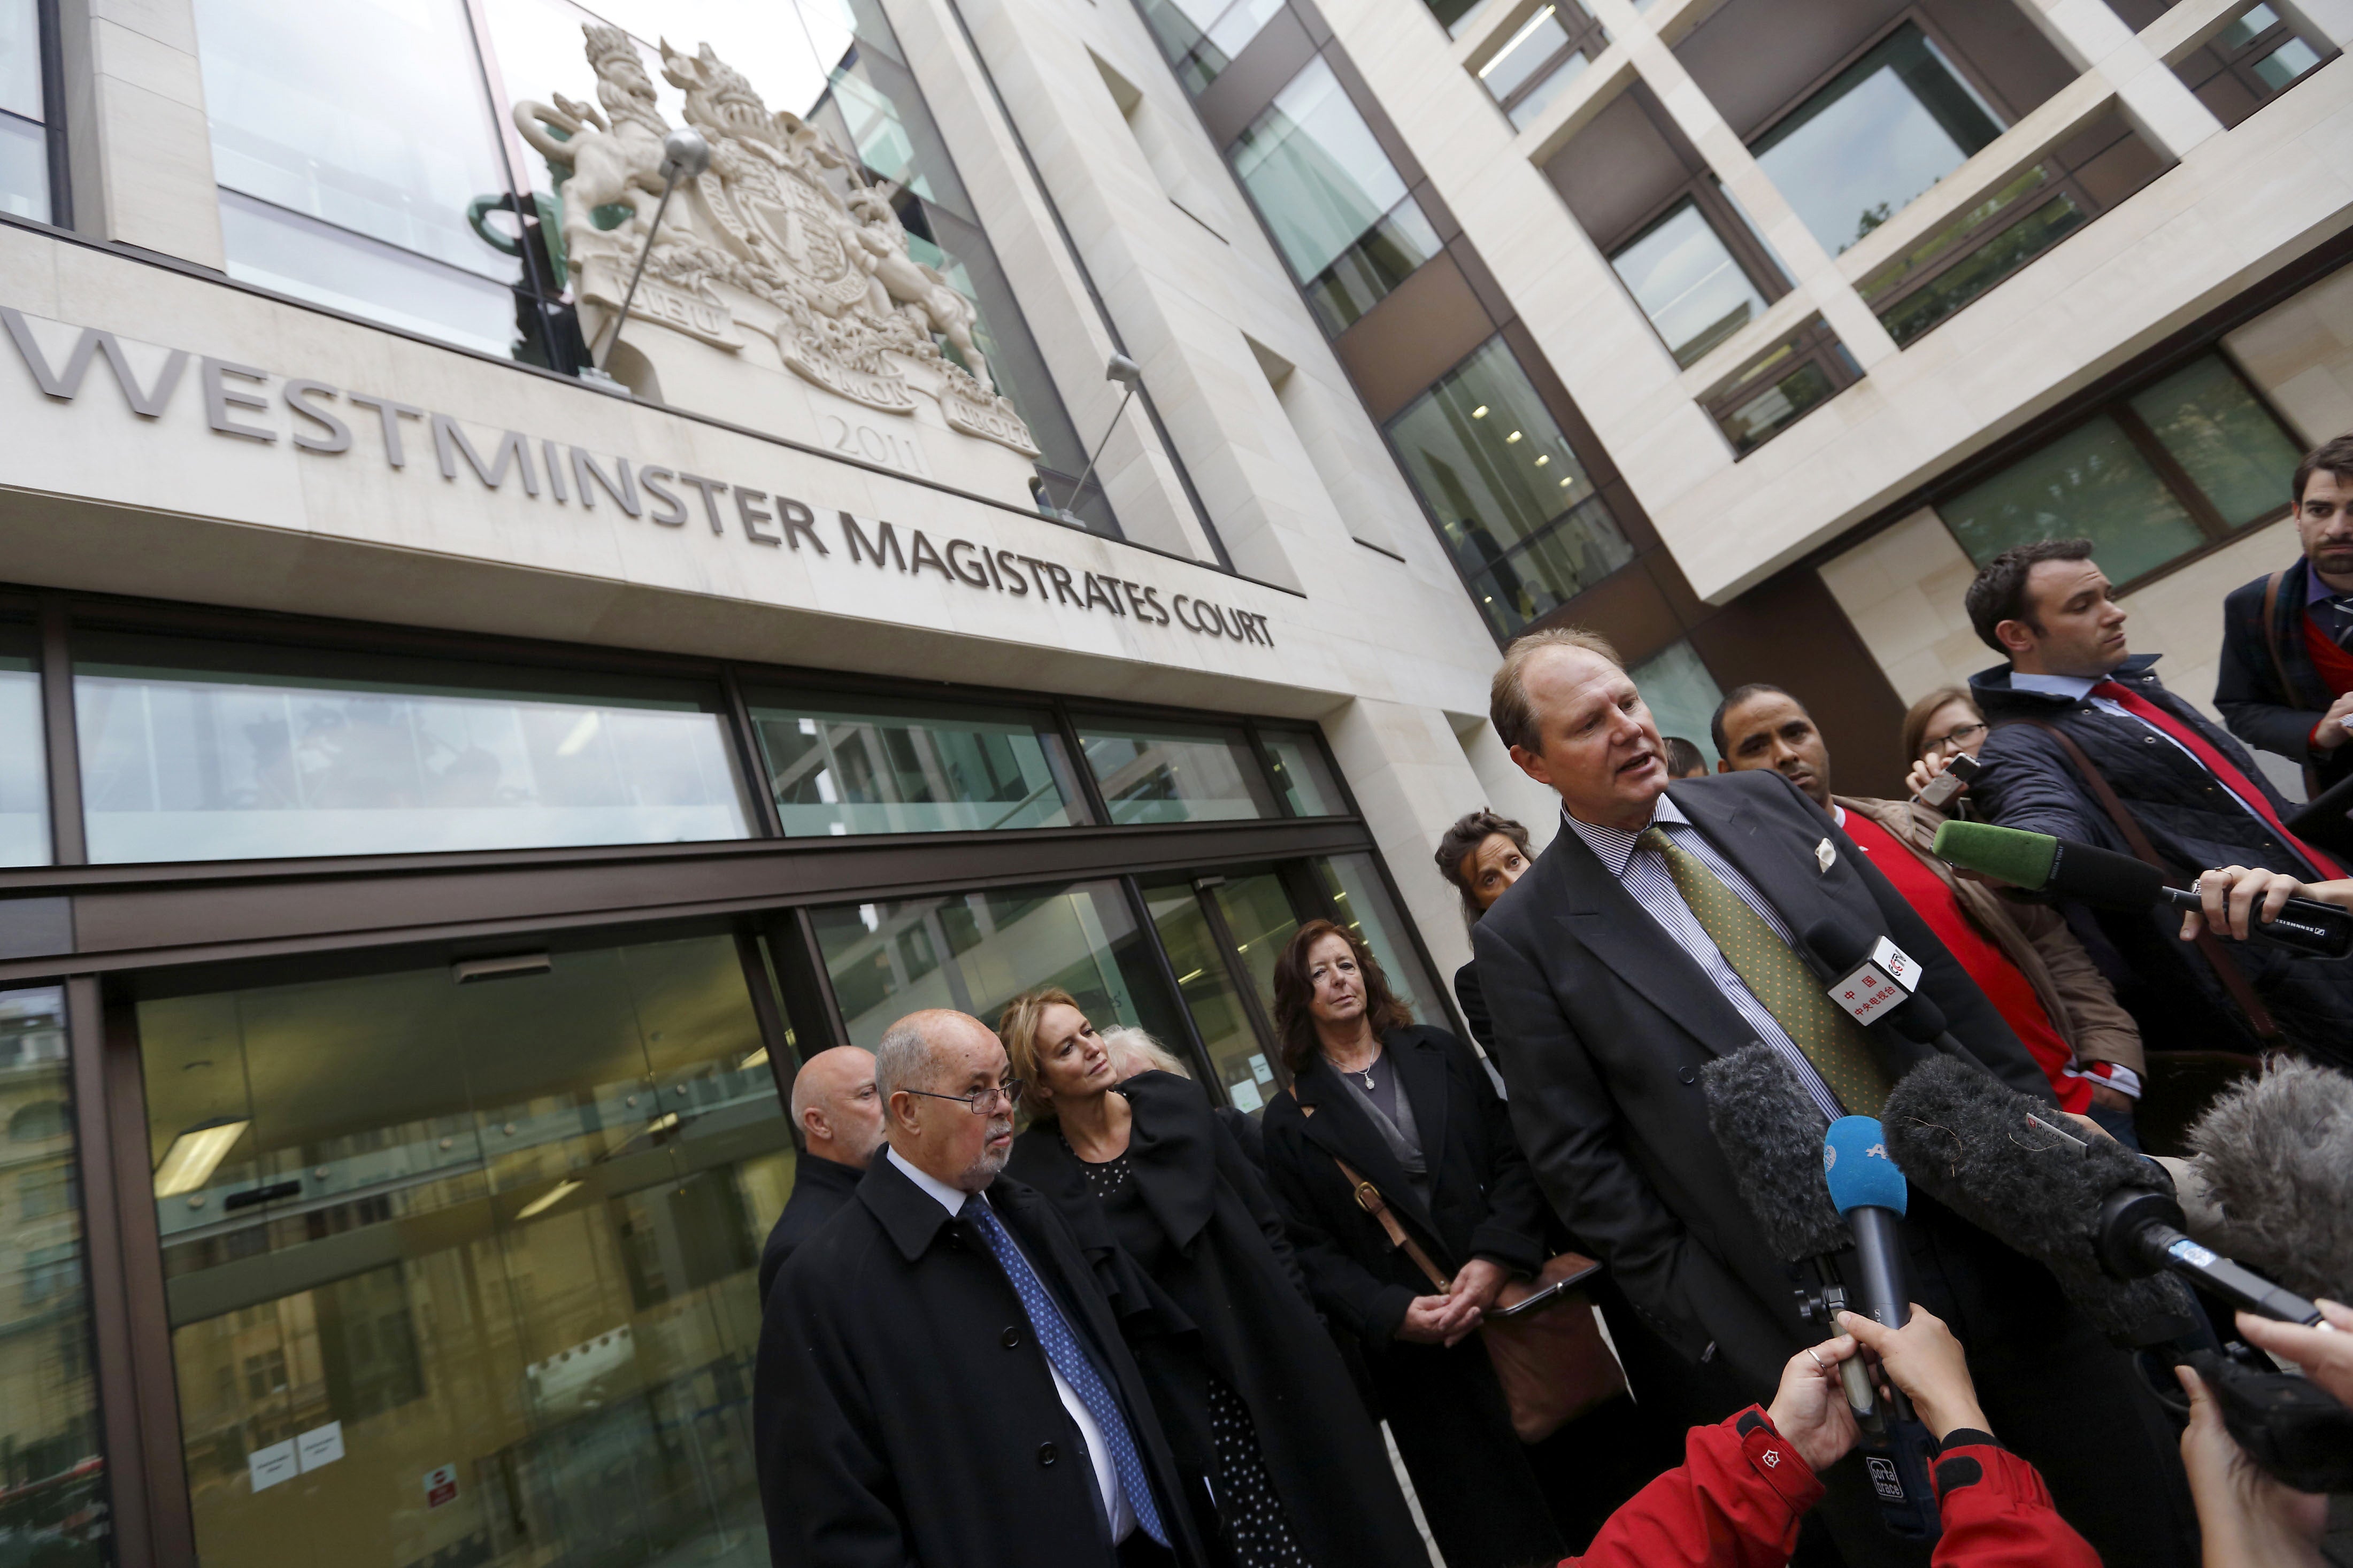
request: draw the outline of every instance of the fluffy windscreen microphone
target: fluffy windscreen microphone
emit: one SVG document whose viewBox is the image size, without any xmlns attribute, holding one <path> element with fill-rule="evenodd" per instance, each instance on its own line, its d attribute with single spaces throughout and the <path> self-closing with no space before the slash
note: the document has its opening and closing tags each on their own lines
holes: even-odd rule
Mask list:
<svg viewBox="0 0 2353 1568">
<path fill-rule="evenodd" d="M 1831 1204 L 1821 1166 L 1825 1121 L 1789 1066 L 1769 1047 L 1756 1043 L 1709 1064 L 1701 1071 L 1711 1130 L 1738 1180 L 1744 1200 L 1761 1226 L 1768 1249 L 1786 1261 L 1802 1261 L 1852 1247 L 1854 1237 Z"/>
<path fill-rule="evenodd" d="M 1889 1152 L 1910 1182 L 1989 1234 L 2048 1267 L 2070 1299 L 2112 1342 L 2131 1346 L 2154 1345 L 2191 1331 L 2196 1320 L 2192 1300 L 2179 1281 L 2163 1274 L 2121 1282 L 2103 1271 L 2094 1243 L 2103 1199 L 2118 1189 L 2169 1189 L 2162 1170 L 2105 1139 L 2078 1137 L 2064 1129 L 2055 1108 L 2011 1089 L 1972 1064 L 1941 1056 L 1908 1072 L 1890 1094 L 1881 1115 Z"/>
<path fill-rule="evenodd" d="M 2353 1078 L 2316 1065 L 2279 1059 L 2262 1077 L 2224 1092 L 2188 1132 L 2188 1142 L 2198 1156 L 2195 1168 L 2222 1214 L 2223 1231 L 2207 1242 L 2306 1296 L 2353 1300 Z"/>
</svg>

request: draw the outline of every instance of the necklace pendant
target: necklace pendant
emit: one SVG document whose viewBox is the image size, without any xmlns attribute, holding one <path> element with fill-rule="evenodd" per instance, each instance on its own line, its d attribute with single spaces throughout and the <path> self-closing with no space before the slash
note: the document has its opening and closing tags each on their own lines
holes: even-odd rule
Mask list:
<svg viewBox="0 0 2353 1568">
<path fill-rule="evenodd" d="M 1365 1089 L 1369 1091 L 1375 1088 L 1371 1068 L 1362 1069 L 1361 1076 Z"/>
</svg>

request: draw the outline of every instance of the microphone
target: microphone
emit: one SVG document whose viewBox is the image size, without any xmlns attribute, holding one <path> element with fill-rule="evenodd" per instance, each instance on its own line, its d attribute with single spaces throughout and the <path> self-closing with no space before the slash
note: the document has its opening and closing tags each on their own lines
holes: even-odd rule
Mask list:
<svg viewBox="0 0 2353 1568">
<path fill-rule="evenodd" d="M 2185 1287 L 2164 1273 L 2118 1280 L 2105 1271 L 2092 1239 L 2101 1204 L 2113 1193 L 2151 1191 L 2171 1196 L 2163 1169 L 2104 1139 L 2086 1142 L 2062 1129 L 2054 1108 L 2008 1088 L 1984 1070 L 1957 1058 L 1941 1055 L 1915 1068 L 1896 1084 L 1881 1113 L 1888 1152 L 1909 1181 L 1962 1216 L 2050 1269 L 2067 1296 L 2112 1342 L 2133 1349 L 2158 1345 L 2199 1332 L 2200 1315 Z"/>
<path fill-rule="evenodd" d="M 2131 910 L 2163 903 L 2186 911 L 2203 909 L 2196 890 L 2168 886 L 2164 870 L 2130 857 L 2073 840 L 1954 819 L 1939 826 L 1932 851 L 1949 864 L 2032 891 L 2044 891 L 2098 907 Z M 2313 900 L 2291 898 L 2275 919 L 2250 924 L 2252 935 L 2295 951 L 2338 960 L 2353 955 L 2353 912 Z"/>
<path fill-rule="evenodd" d="M 1822 1146 L 1822 1167 L 1830 1201 L 1854 1233 L 1857 1255 L 1851 1309 L 1890 1328 L 1900 1329 L 1908 1321 L 1912 1294 L 1905 1251 L 1898 1225 L 1907 1207 L 1908 1187 L 1903 1173 L 1889 1155 L 1881 1122 L 1873 1118 L 1849 1115 L 1831 1123 Z"/>
<path fill-rule="evenodd" d="M 2183 1226 L 2198 1241 L 2237 1257 L 2306 1296 L 2353 1300 L 2353 1077 L 2311 1063 L 2278 1058 L 2260 1078 L 2236 1085 L 2221 1095 L 2186 1134 L 2195 1158 L 2192 1168 L 2221 1212 L 2221 1226 L 2211 1233 L 2198 1225 Z"/>
<path fill-rule="evenodd" d="M 1946 1016 L 1932 998 L 1915 993 L 1923 967 L 1884 935 L 1867 944 L 1856 931 L 1836 919 L 1823 919 L 1807 929 L 1804 944 L 1841 976 L 1829 988 L 1832 998 L 1865 1026 L 1883 1022 L 1918 1044 L 1938 1045 L 1949 1027 Z M 1945 1049 L 1959 1050 L 1958 1043 L 1945 1041 Z"/>
</svg>

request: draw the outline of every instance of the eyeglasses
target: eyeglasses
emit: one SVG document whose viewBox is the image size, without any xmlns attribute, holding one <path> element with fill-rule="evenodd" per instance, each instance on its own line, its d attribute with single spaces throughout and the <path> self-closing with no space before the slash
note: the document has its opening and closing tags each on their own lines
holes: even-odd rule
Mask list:
<svg viewBox="0 0 2353 1568">
<path fill-rule="evenodd" d="M 1988 732 L 1988 726 L 1982 721 L 1962 724 L 1941 737 L 1932 739 L 1926 743 L 1931 750 L 1958 749 Z"/>
<path fill-rule="evenodd" d="M 952 1095 L 909 1089 L 902 1091 L 926 1098 L 934 1098 L 964 1104 L 974 1115 L 988 1115 L 997 1109 L 997 1101 L 1001 1099 L 1007 1110 L 1016 1109 L 1028 1087 L 1027 1081 L 1017 1079 L 1007 1080 L 993 1088 L 976 1089 L 965 1095 Z"/>
</svg>

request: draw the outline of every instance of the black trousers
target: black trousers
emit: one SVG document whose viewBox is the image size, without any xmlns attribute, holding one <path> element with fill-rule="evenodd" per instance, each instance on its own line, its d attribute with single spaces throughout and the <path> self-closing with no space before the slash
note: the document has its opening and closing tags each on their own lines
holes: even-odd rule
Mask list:
<svg viewBox="0 0 2353 1568">
<path fill-rule="evenodd" d="M 2199 1538 L 2175 1427 L 2138 1374 L 2128 1352 L 2112 1347 L 2065 1300 L 2050 1274 L 1914 1190 L 1905 1224 L 1915 1300 L 1947 1322 L 1967 1349 L 1971 1375 L 1995 1437 L 2042 1473 L 2060 1513 L 2110 1563 L 2143 1568 L 2199 1568 Z M 1850 1456 L 1822 1478 L 1829 1490 L 1819 1510 L 1850 1567 L 1926 1564 L 1930 1546 L 1900 1541 L 1884 1531 L 1859 1456 Z"/>
</svg>

